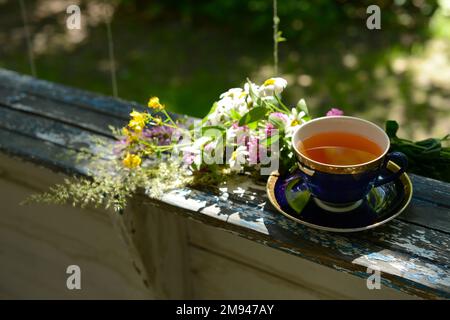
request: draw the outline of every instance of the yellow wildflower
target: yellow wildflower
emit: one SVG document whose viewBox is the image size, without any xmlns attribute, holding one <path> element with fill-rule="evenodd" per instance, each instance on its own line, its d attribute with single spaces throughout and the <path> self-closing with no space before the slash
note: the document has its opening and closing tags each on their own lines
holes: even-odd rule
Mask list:
<svg viewBox="0 0 450 320">
<path fill-rule="evenodd" d="M 122 135 L 126 136 L 128 145 L 129 144 L 135 141 L 137 141 L 138 137 L 134 132 L 132 132 L 125 127 L 126 128 L 122 128 Z"/>
<path fill-rule="evenodd" d="M 264 83 L 263 85 L 266 86 L 275 84 L 275 79 L 271 78 L 269 79 L 267 79 Z"/>
<path fill-rule="evenodd" d="M 160 110 L 164 109 L 164 105 L 161 104 L 159 98 L 157 97 L 151 97 L 148 102 L 148 107 L 149 107 L 156 110 Z"/>
<path fill-rule="evenodd" d="M 125 127 L 121 129 L 121 132 L 123 136 L 129 136 L 130 134 L 129 130 Z"/>
<path fill-rule="evenodd" d="M 141 162 L 142 162 L 141 158 L 137 155 L 127 153 L 125 158 L 122 160 L 124 166 L 131 169 L 140 166 Z"/>
<path fill-rule="evenodd" d="M 129 127 L 134 131 L 136 132 L 140 132 L 144 129 L 146 122 L 147 117 L 145 113 L 141 113 L 136 111 L 134 111 L 130 113 L 130 115 L 132 118 L 129 123 L 128 126 Z"/>
</svg>

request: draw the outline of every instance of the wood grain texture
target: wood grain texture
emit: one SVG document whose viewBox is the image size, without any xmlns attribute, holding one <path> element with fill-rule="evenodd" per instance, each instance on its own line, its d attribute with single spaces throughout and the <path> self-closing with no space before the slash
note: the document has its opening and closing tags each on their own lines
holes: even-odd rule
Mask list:
<svg viewBox="0 0 450 320">
<path fill-rule="evenodd" d="M 0 69 L 0 85 L 11 93 L 5 99 L 11 103 L 18 103 L 28 96 L 35 96 L 44 98 L 48 100 L 57 102 L 61 106 L 76 106 L 90 112 L 92 111 L 104 114 L 108 116 L 114 116 L 126 121 L 128 120 L 128 114 L 134 109 L 138 110 L 143 108 L 135 102 L 131 102 L 87 92 L 86 91 L 55 84 L 50 82 L 40 80 L 36 81 L 31 77 L 19 74 L 15 72 L 3 69 Z"/>
<path fill-rule="evenodd" d="M 192 297 L 191 279 L 189 275 L 188 256 L 189 254 L 185 220 L 175 215 L 168 215 L 167 212 L 155 206 L 144 205 L 138 195 L 120 218 L 123 219 L 130 238 L 143 262 L 143 266 L 147 275 L 147 281 L 157 299 L 188 299 Z"/>
<path fill-rule="evenodd" d="M 110 218 L 113 215 L 104 212 L 90 209 L 84 211 L 68 206 L 53 206 L 36 205 L 32 207 L 19 205 L 23 199 L 34 192 L 43 191 L 56 182 L 61 182 L 63 176 L 51 172 L 47 169 L 37 167 L 0 154 L 0 299 L 148 299 L 153 297 L 150 290 L 146 288 L 140 276 L 134 271 L 129 251 L 121 240 Z M 81 270 L 81 290 L 68 290 L 66 286 L 67 275 L 66 270 L 69 265 L 78 265 Z"/>
<path fill-rule="evenodd" d="M 243 264 L 216 254 L 215 254 L 193 246 L 191 260 L 191 269 L 195 283 L 194 290 L 194 298 L 199 299 L 206 297 L 210 299 L 252 299 L 332 299 L 333 297 L 314 290 L 310 288 L 303 287 L 289 280 L 281 278 L 260 270 L 248 264 Z"/>
<path fill-rule="evenodd" d="M 316 230 L 300 225 L 277 214 L 269 208 L 265 208 L 264 202 L 259 206 L 234 202 L 230 199 L 222 200 L 217 196 L 194 190 L 185 189 L 174 191 L 165 195 L 160 204 L 168 209 L 176 207 L 176 212 L 207 224 L 228 230 L 246 238 L 329 267 L 361 277 L 365 277 L 367 267 L 378 267 L 384 274 L 383 283 L 389 287 L 425 298 L 440 296 L 444 298 L 449 296 L 448 246 L 449 242 L 448 235 L 397 220 L 376 230 L 347 235 L 335 234 Z M 434 244 L 427 248 L 425 244 Z"/>
<path fill-rule="evenodd" d="M 381 285 L 380 290 L 368 290 L 366 283 L 370 273 L 366 274 L 366 279 L 354 277 L 347 274 L 294 256 L 275 249 L 262 246 L 252 241 L 241 238 L 209 226 L 194 222 L 189 222 L 188 229 L 190 244 L 202 252 L 200 260 L 207 260 L 211 258 L 202 258 L 209 255 L 218 256 L 222 259 L 231 261 L 236 264 L 243 264 L 254 269 L 253 273 L 262 273 L 281 279 L 278 283 L 278 288 L 274 290 L 269 290 L 264 281 L 256 285 L 264 299 L 275 299 L 281 294 L 286 295 L 284 283 L 289 283 L 291 289 L 293 284 L 298 286 L 299 295 L 304 291 L 311 293 L 326 299 L 413 299 L 414 297 Z M 202 282 L 202 288 L 195 287 L 195 298 L 208 297 L 208 291 L 213 289 L 209 284 L 214 281 L 208 279 L 218 277 L 212 273 L 204 274 L 198 266 L 193 276 L 194 283 Z M 236 281 L 230 281 L 225 286 L 237 286 Z M 197 250 L 191 251 L 191 256 L 196 256 Z M 246 287 L 242 287 L 242 291 L 246 292 Z M 196 260 L 200 258 L 194 257 L 190 259 Z M 202 265 L 209 263 L 202 261 Z"/>
<path fill-rule="evenodd" d="M 85 110 L 80 114 L 80 107 L 76 105 L 66 105 L 62 106 L 60 102 L 43 97 L 26 94 L 15 89 L 0 87 L 0 103 L 3 107 L 18 111 L 22 114 L 27 114 L 39 116 L 45 119 L 56 120 L 61 124 L 67 124 L 107 136 L 112 137 L 111 131 L 108 126 L 122 127 L 127 121 L 113 116 L 100 113 L 94 110 Z"/>
<path fill-rule="evenodd" d="M 189 189 L 175 190 L 165 195 L 162 200 L 144 198 L 141 203 L 156 206 L 163 210 L 176 212 L 181 215 L 234 233 L 246 238 L 339 271 L 364 278 L 368 266 L 378 266 L 384 274 L 383 285 L 424 298 L 450 298 L 450 244 L 449 240 L 450 210 L 450 188 L 448 184 L 412 175 L 414 190 L 414 198 L 409 208 L 397 219 L 381 228 L 356 234 L 342 235 L 318 231 L 299 225 L 276 213 L 267 202 L 263 187 L 247 180 L 236 182 L 235 186 L 214 190 L 197 190 Z M 4 89 L 0 104 L 0 110 L 11 122 L 20 121 L 12 115 L 18 111 L 28 113 L 26 128 L 0 121 L 0 150 L 67 172 L 86 173 L 90 163 L 76 163 L 67 148 L 74 149 L 83 134 L 89 137 L 101 136 L 106 138 L 104 124 L 92 118 L 92 112 L 118 118 L 122 122 L 132 106 L 138 108 L 135 104 L 96 95 L 23 76 L 8 71 L 0 70 L 0 88 Z M 72 123 L 58 115 L 53 116 L 39 112 L 46 97 L 53 103 L 57 102 L 61 108 L 76 106 L 84 127 Z M 50 136 L 39 134 L 39 121 L 54 133 Z M 53 134 L 59 130 L 63 130 L 64 143 L 60 144 Z M 89 138 L 83 138 L 94 153 L 95 147 L 90 145 Z M 47 122 L 52 120 L 58 124 L 53 125 Z M 22 96 L 17 98 L 18 91 Z"/>
<path fill-rule="evenodd" d="M 140 201 L 134 201 L 122 215 L 109 211 L 82 210 L 77 208 L 54 206 L 49 207 L 41 205 L 23 206 L 18 205 L 28 195 L 34 192 L 43 192 L 56 183 L 61 183 L 64 176 L 52 174 L 47 170 L 13 158 L 0 154 L 0 217 L 0 227 L 5 238 L 0 236 L 0 246 L 0 252 L 8 252 L 19 246 L 24 246 L 28 249 L 19 257 L 9 254 L 0 258 L 0 262 L 8 260 L 0 270 L 0 296 L 11 297 L 46 298 L 50 297 L 71 298 L 129 298 L 186 299 L 191 296 L 189 282 L 187 260 L 187 241 L 183 219 L 174 215 L 169 216 L 155 207 L 139 205 Z M 81 250 L 84 245 L 88 250 L 114 250 L 124 261 L 109 260 L 99 254 L 98 262 L 104 264 L 104 268 L 114 269 L 118 266 L 127 266 L 127 275 L 137 281 L 142 292 L 134 293 L 136 284 L 118 283 L 112 295 L 108 294 L 111 289 L 100 287 L 103 282 L 114 281 L 118 277 L 108 270 L 101 274 L 102 270 L 94 268 L 82 259 L 73 260 L 80 264 L 83 274 L 89 275 L 83 281 L 88 288 L 82 288 L 84 292 L 70 291 L 65 288 L 65 274 L 61 270 L 59 278 L 52 278 L 54 268 L 62 268 L 67 259 L 47 261 L 45 256 L 57 254 L 53 251 L 61 250 L 61 257 L 67 252 Z M 40 292 L 40 281 L 30 281 L 26 286 L 22 284 L 20 279 L 5 280 L 9 271 L 18 263 L 28 263 L 35 260 L 41 261 L 42 266 L 39 271 L 43 278 L 48 278 L 47 283 Z M 66 232 L 70 228 L 70 237 L 59 237 L 56 248 L 42 248 L 35 251 L 27 248 L 29 240 L 23 235 L 38 233 L 34 237 L 37 243 L 33 247 L 39 248 L 41 243 L 52 243 L 57 235 Z M 20 227 L 12 224 L 13 217 L 19 211 L 22 216 L 20 231 L 14 231 Z M 33 275 L 33 268 L 24 268 L 22 277 Z M 61 217 L 48 222 L 48 214 L 43 210 L 48 210 L 54 218 L 60 212 Z M 89 238 L 91 232 L 104 239 L 93 240 Z M 35 218 L 43 225 L 37 228 L 31 223 Z M 14 237 L 16 245 L 11 247 L 9 239 Z M 15 295 L 9 295 L 10 288 L 14 288 Z M 56 288 L 53 284 L 61 282 L 61 288 Z M 101 220 L 106 225 L 98 225 L 97 219 Z M 40 231 L 44 227 L 49 236 Z M 111 242 L 110 235 L 117 237 Z M 67 214 L 72 215 L 67 220 Z"/>
</svg>

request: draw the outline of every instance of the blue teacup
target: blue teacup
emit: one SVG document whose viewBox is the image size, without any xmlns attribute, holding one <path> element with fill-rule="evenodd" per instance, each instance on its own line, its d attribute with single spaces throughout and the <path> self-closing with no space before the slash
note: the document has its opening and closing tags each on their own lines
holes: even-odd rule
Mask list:
<svg viewBox="0 0 450 320">
<path fill-rule="evenodd" d="M 344 212 L 349 211 L 359 206 L 372 187 L 376 187 L 390 182 L 396 179 L 405 171 L 407 164 L 407 159 L 405 155 L 399 152 L 388 153 L 390 146 L 389 138 L 383 129 L 368 121 L 359 118 L 344 116 L 326 116 L 309 121 L 297 129 L 292 138 L 292 144 L 298 159 L 298 165 L 304 182 L 317 204 L 325 210 L 336 212 Z M 299 142 L 312 136 L 323 132 L 342 132 L 356 134 L 364 137 L 378 145 L 382 151 L 381 155 L 371 161 L 354 165 L 335 165 L 318 162 L 308 157 L 299 150 Z M 400 170 L 380 179 L 380 171 L 385 168 L 390 160 L 394 161 L 400 166 Z"/>
</svg>

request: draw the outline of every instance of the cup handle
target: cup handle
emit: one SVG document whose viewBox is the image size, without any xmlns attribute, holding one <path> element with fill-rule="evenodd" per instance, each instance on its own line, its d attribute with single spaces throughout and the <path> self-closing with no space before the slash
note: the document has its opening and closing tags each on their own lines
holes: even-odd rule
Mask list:
<svg viewBox="0 0 450 320">
<path fill-rule="evenodd" d="M 392 152 L 388 154 L 387 154 L 385 158 L 385 163 L 384 161 L 383 167 L 386 167 L 389 161 L 391 160 L 400 166 L 400 169 L 396 172 L 384 178 L 376 180 L 373 185 L 375 187 L 394 181 L 404 173 L 407 167 L 408 163 L 407 156 L 404 154 L 400 152 Z"/>
</svg>

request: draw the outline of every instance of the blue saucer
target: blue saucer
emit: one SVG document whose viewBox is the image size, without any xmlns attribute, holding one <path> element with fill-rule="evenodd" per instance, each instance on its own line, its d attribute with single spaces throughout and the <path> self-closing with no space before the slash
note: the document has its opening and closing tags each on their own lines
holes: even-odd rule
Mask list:
<svg viewBox="0 0 450 320">
<path fill-rule="evenodd" d="M 339 232 L 352 232 L 361 231 L 377 227 L 397 217 L 408 205 L 412 197 L 412 184 L 410 179 L 406 173 L 402 174 L 398 179 L 392 182 L 378 187 L 374 187 L 356 208 L 345 212 L 331 212 L 318 205 L 317 201 L 311 195 L 308 199 L 309 194 L 304 183 L 297 173 L 296 172 L 284 176 L 280 176 L 276 173 L 272 174 L 269 178 L 267 185 L 267 192 L 269 199 L 272 204 L 280 213 L 293 220 L 310 227 L 328 231 Z M 386 176 L 393 172 L 399 171 L 399 167 L 394 162 L 389 162 L 387 168 L 381 174 L 381 176 Z M 287 199 L 295 199 L 302 196 L 304 200 L 304 208 L 295 210 L 292 206 L 293 202 Z"/>
</svg>

